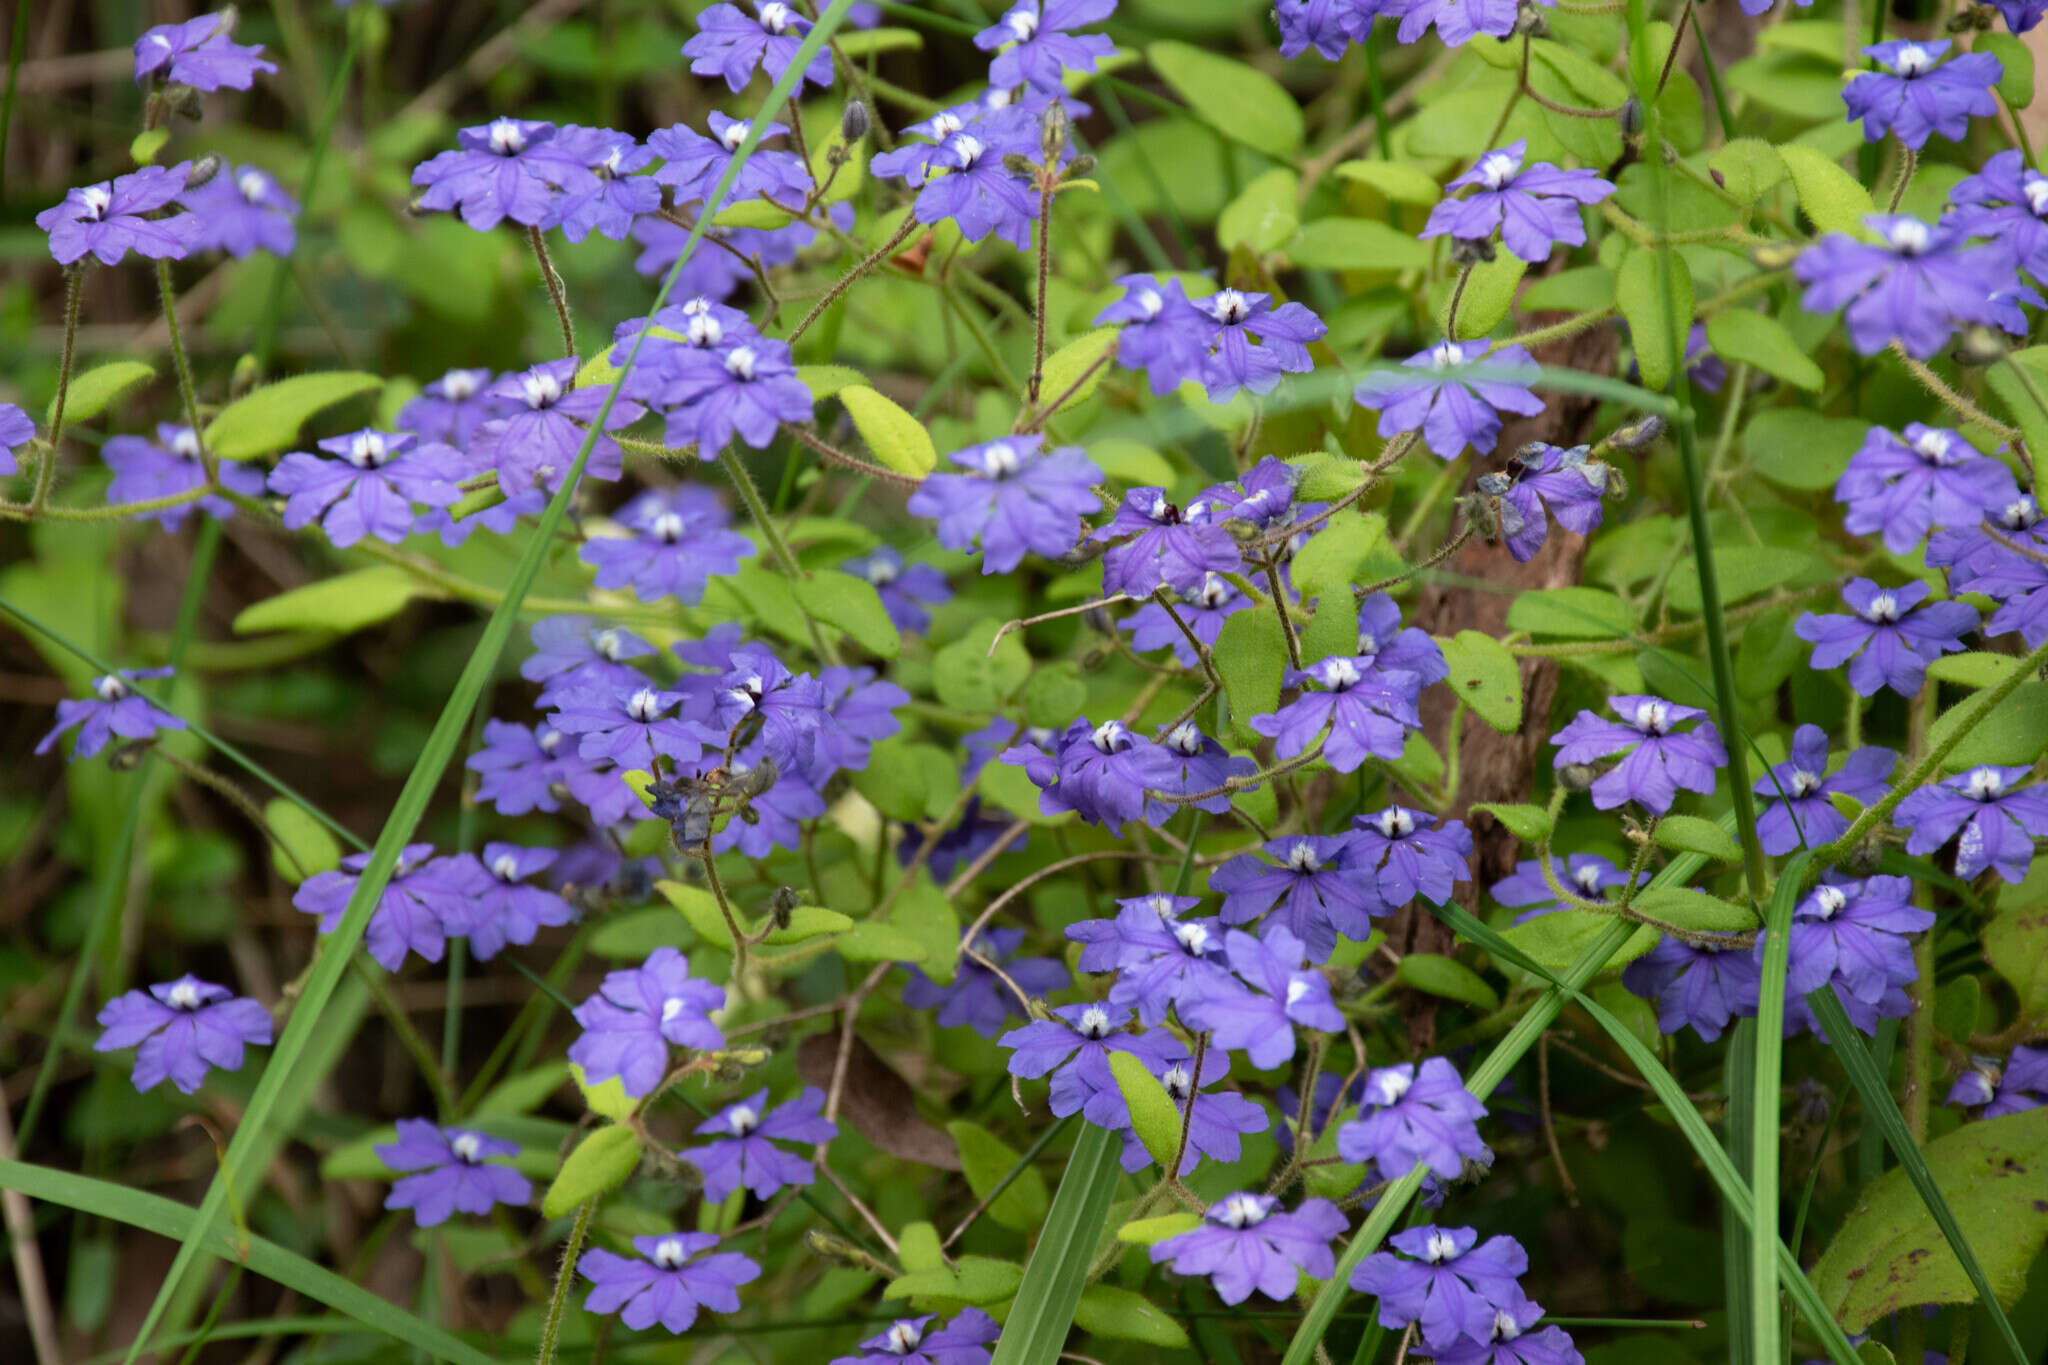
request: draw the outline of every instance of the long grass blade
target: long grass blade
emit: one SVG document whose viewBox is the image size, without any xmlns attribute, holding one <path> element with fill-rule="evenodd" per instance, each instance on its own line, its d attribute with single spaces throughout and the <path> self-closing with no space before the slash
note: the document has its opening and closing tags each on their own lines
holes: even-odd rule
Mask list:
<svg viewBox="0 0 2048 1365">
<path fill-rule="evenodd" d="M 243 1242 L 229 1228 L 206 1229 L 199 1210 L 122 1185 L 13 1160 L 0 1160 L 0 1185 L 35 1198 L 167 1237 L 205 1242 L 211 1255 L 235 1259 L 249 1270 L 338 1311 L 369 1329 L 428 1353 L 429 1358 L 461 1365 L 499 1365 L 490 1355 L 276 1243 L 251 1235 Z"/>
<path fill-rule="evenodd" d="M 130 1365 L 142 1354 L 194 1260 L 207 1253 L 230 1188 L 247 1190 L 253 1183 L 248 1154 L 266 1128 L 279 1095 L 307 1047 L 407 843 L 416 830 L 469 723 L 471 711 L 488 683 L 579 482 L 597 438 L 634 366 L 649 329 L 639 331 L 571 466 L 541 519 L 401 791 L 338 926 L 322 943 L 320 955 L 193 1223 L 126 1356 Z M 772 113 L 788 98 L 812 58 L 841 24 L 853 0 L 832 0 L 762 104 L 648 311 L 658 312 L 772 121 Z"/>
<path fill-rule="evenodd" d="M 1054 1365 L 1060 1356 L 1087 1281 L 1088 1272 L 1121 1174 L 1121 1135 L 1087 1123 L 1077 1141 L 1025 1271 L 1006 1326 L 994 1352 L 992 1365 Z"/>
<path fill-rule="evenodd" d="M 1748 1182 L 1754 1169 L 1752 1105 L 1755 1093 L 1756 1022 L 1751 1018 L 1736 1021 L 1728 1031 L 1723 1070 L 1723 1089 L 1727 1106 L 1723 1127 L 1731 1161 L 1741 1179 Z M 1727 1309 L 1730 1365 L 1754 1365 L 1753 1321 L 1754 1303 L 1750 1280 L 1750 1241 L 1743 1213 L 1724 1204 L 1722 1208 L 1724 1289 Z"/>
<path fill-rule="evenodd" d="M 1795 852 L 1781 871 L 1767 910 L 1750 1105 L 1750 1241 L 1749 1307 L 1751 1315 L 1752 1360 L 1758 1365 L 1776 1365 L 1782 1353 L 1775 1250 L 1780 1222 L 1779 1169 L 1783 1034 L 1786 978 L 1789 966 L 1789 927 L 1812 857 L 1810 850 Z"/>
</svg>

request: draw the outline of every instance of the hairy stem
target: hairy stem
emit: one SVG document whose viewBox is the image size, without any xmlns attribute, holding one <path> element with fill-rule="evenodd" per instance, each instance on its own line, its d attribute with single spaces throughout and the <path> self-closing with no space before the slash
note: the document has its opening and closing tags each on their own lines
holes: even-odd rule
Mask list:
<svg viewBox="0 0 2048 1365">
<path fill-rule="evenodd" d="M 59 457 L 66 403 L 75 363 L 75 341 L 79 315 L 84 266 L 74 266 L 67 273 L 66 284 L 64 334 L 57 391 L 53 403 L 48 436 L 48 449 L 38 467 L 36 484 L 30 505 L 31 513 L 40 512 L 46 504 L 53 483 L 55 466 Z"/>
<path fill-rule="evenodd" d="M 527 230 L 528 240 L 541 270 L 560 329 L 565 357 L 573 358 L 577 353 L 571 317 L 562 280 L 552 263 L 542 230 L 537 226 L 529 226 Z"/>
</svg>

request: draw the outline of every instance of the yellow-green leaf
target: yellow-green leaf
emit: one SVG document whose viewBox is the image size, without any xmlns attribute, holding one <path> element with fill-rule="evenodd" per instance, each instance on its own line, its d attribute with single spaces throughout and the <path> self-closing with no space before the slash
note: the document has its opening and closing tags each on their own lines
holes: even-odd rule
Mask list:
<svg viewBox="0 0 2048 1365">
<path fill-rule="evenodd" d="M 1453 638 L 1439 640 L 1449 671 L 1446 681 L 1457 696 L 1494 729 L 1503 733 L 1513 733 L 1522 725 L 1523 687 L 1516 661 L 1502 644 L 1480 631 L 1462 630 Z"/>
<path fill-rule="evenodd" d="M 153 377 L 156 372 L 152 366 L 138 361 L 120 360 L 102 364 L 74 376 L 67 391 L 64 413 L 67 426 L 88 420 L 98 415 L 126 390 Z M 46 411 L 45 426 L 55 421 L 55 397 Z"/>
<path fill-rule="evenodd" d="M 1227 137 L 1277 158 L 1287 158 L 1301 146 L 1306 128 L 1299 102 L 1273 78 L 1221 53 L 1177 41 L 1159 41 L 1147 47 L 1147 61 L 1173 91 L 1197 116 Z"/>
<path fill-rule="evenodd" d="M 875 586 L 863 578 L 832 570 L 821 570 L 791 583 L 795 596 L 809 615 L 841 630 L 868 651 L 884 658 L 895 658 L 900 650 L 900 634 L 888 615 Z"/>
<path fill-rule="evenodd" d="M 1875 211 L 1869 191 L 1853 176 L 1819 150 L 1798 144 L 1784 143 L 1776 148 L 1794 183 L 1801 209 L 1821 232 L 1860 234 L 1864 218 Z"/>
<path fill-rule="evenodd" d="M 1179 1149 L 1181 1116 L 1164 1087 L 1136 1055 L 1119 1051 L 1107 1054 L 1110 1068 L 1129 1110 L 1133 1127 L 1152 1159 L 1164 1170 L 1169 1170 Z"/>
<path fill-rule="evenodd" d="M 615 1123 L 591 1132 L 564 1160 L 562 1167 L 542 1199 L 542 1213 L 549 1218 L 563 1217 L 588 1201 L 624 1183 L 638 1165 L 641 1153 L 640 1139 L 631 1127 Z"/>
<path fill-rule="evenodd" d="M 1644 385 L 1653 390 L 1663 391 L 1675 373 L 1677 356 L 1688 334 L 1693 313 L 1694 293 L 1690 273 L 1682 257 L 1673 252 L 1666 254 L 1669 264 L 1669 298 L 1659 252 L 1638 248 L 1625 257 L 1617 275 L 1617 301 L 1630 330 Z"/>
<path fill-rule="evenodd" d="M 1018 1163 L 1019 1153 L 981 1125 L 965 1120 L 957 1120 L 946 1125 L 958 1148 L 965 1177 L 977 1199 L 985 1199 Z M 1001 1226 L 1026 1231 L 1036 1228 L 1043 1220 L 1049 1205 L 1049 1193 L 1042 1175 L 1035 1166 L 1026 1166 L 989 1205 L 988 1216 Z"/>
<path fill-rule="evenodd" d="M 1768 315 L 1749 309 L 1735 308 L 1722 312 L 1708 321 L 1705 332 L 1711 349 L 1726 360 L 1743 362 L 1794 387 L 1817 392 L 1825 381 L 1823 371 L 1784 327 Z"/>
<path fill-rule="evenodd" d="M 273 864 L 281 878 L 296 884 L 307 878 L 339 867 L 341 853 L 333 834 L 298 803 L 276 796 L 264 806 L 265 822 L 277 843 L 272 850 Z"/>
<path fill-rule="evenodd" d="M 922 478 L 936 465 L 937 454 L 932 439 L 923 425 L 905 409 L 877 391 L 864 385 L 853 385 L 840 390 L 837 395 L 869 448 L 882 464 L 895 471 Z"/>
<path fill-rule="evenodd" d="M 1187 1334 L 1171 1316 L 1140 1294 L 1113 1284 L 1099 1281 L 1085 1288 L 1075 1312 L 1075 1324 L 1098 1337 L 1136 1341 L 1169 1349 L 1186 1349 L 1190 1344 Z"/>
<path fill-rule="evenodd" d="M 382 386 L 384 380 L 371 373 L 340 371 L 296 375 L 258 389 L 223 408 L 207 426 L 204 439 L 212 453 L 223 459 L 244 460 L 285 450 L 297 442 L 301 428 L 313 415 Z"/>
<path fill-rule="evenodd" d="M 1742 852 L 1735 839 L 1715 821 L 1693 816 L 1669 815 L 1658 822 L 1654 839 L 1659 846 L 1679 852 L 1694 852 L 1723 862 L 1738 863 L 1742 858 Z"/>
<path fill-rule="evenodd" d="M 1108 358 L 1117 343 L 1120 329 L 1102 327 L 1065 344 L 1046 358 L 1040 386 L 1040 404 L 1058 404 L 1040 412 L 1057 412 L 1076 406 L 1093 395 L 1110 368 Z"/>
<path fill-rule="evenodd" d="M 380 565 L 309 583 L 247 607 L 236 617 L 232 627 L 239 635 L 275 630 L 301 630 L 344 635 L 393 618 L 415 597 L 437 597 L 442 595 L 397 566 Z"/>
</svg>

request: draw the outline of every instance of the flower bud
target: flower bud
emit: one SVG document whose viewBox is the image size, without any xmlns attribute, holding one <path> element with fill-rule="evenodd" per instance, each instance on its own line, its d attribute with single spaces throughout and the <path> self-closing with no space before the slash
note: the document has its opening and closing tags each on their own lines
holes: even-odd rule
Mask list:
<svg viewBox="0 0 2048 1365">
<path fill-rule="evenodd" d="M 1450 251 L 1450 260 L 1453 265 L 1464 267 L 1490 262 L 1495 259 L 1495 247 L 1491 238 L 1471 239 L 1453 237 Z"/>
<path fill-rule="evenodd" d="M 1642 135 L 1645 123 L 1645 112 L 1642 102 L 1638 97 L 1631 95 L 1623 101 L 1616 111 L 1616 118 L 1620 131 L 1625 138 L 1632 138 Z"/>
<path fill-rule="evenodd" d="M 215 16 L 218 21 L 217 35 L 226 38 L 231 37 L 239 20 L 239 11 L 236 5 L 228 3 L 215 12 Z"/>
<path fill-rule="evenodd" d="M 757 797 L 773 787 L 779 776 L 779 767 L 773 759 L 764 755 L 747 771 L 735 775 L 726 788 L 729 793 L 745 798 Z"/>
<path fill-rule="evenodd" d="M 231 399 L 241 397 L 254 389 L 262 378 L 262 363 L 254 353 L 244 353 L 235 363 L 231 376 L 229 393 Z"/>
<path fill-rule="evenodd" d="M 1661 415 L 1650 414 L 1615 430 L 1604 443 L 1609 449 L 1631 451 L 1643 449 L 1654 443 L 1664 435 L 1668 423 Z"/>
<path fill-rule="evenodd" d="M 1062 173 L 1062 180 L 1072 180 L 1085 179 L 1093 173 L 1097 164 L 1095 156 L 1085 154 L 1076 157 L 1068 164 Z"/>
<path fill-rule="evenodd" d="M 187 189 L 194 189 L 206 184 L 218 175 L 222 168 L 222 159 L 218 154 L 208 153 L 194 161 L 187 180 Z"/>
<path fill-rule="evenodd" d="M 1039 167 L 1027 157 L 1020 153 L 1011 152 L 1004 155 L 1002 162 L 1004 169 L 1015 175 L 1026 177 L 1035 177 Z"/>
<path fill-rule="evenodd" d="M 1991 7 L 1983 5 L 1959 6 L 1959 12 L 1952 16 L 1945 27 L 1945 33 L 1960 34 L 1989 30 L 1993 25 L 1995 12 Z"/>
<path fill-rule="evenodd" d="M 1883 851 L 1884 843 L 1881 835 L 1874 831 L 1857 844 L 1850 852 L 1845 862 L 1846 869 L 1855 877 L 1867 877 L 1878 872 Z"/>
<path fill-rule="evenodd" d="M 785 885 L 778 887 L 771 898 L 769 909 L 771 917 L 777 929 L 786 929 L 790 926 L 793 910 L 803 902 L 800 894 L 792 887 Z"/>
<path fill-rule="evenodd" d="M 1490 495 L 1483 490 L 1460 498 L 1456 504 L 1458 512 L 1480 537 L 1490 541 L 1499 537 L 1498 494 Z M 1485 479 L 1503 479 L 1503 475 L 1488 475 Z"/>
<path fill-rule="evenodd" d="M 196 122 L 202 118 L 204 110 L 203 101 L 199 91 L 192 87 L 184 85 L 172 85 L 165 90 L 165 97 L 174 113 L 188 120 Z"/>
<path fill-rule="evenodd" d="M 1626 477 L 1618 467 L 1607 464 L 1603 494 L 1606 498 L 1617 503 L 1625 502 L 1628 495 L 1629 487 Z"/>
<path fill-rule="evenodd" d="M 1040 144 L 1045 165 L 1056 164 L 1068 141 L 1070 122 L 1067 112 L 1058 99 L 1048 104 L 1040 120 L 1041 128 L 1041 139 Z"/>
<path fill-rule="evenodd" d="M 1589 764 L 1567 764 L 1557 770 L 1557 780 L 1567 791 L 1578 792 L 1589 790 L 1597 775 L 1596 770 Z"/>
<path fill-rule="evenodd" d="M 866 104 L 858 100 L 849 102 L 842 111 L 841 126 L 841 139 L 849 145 L 862 141 L 868 133 L 871 120 Z"/>
<path fill-rule="evenodd" d="M 1960 333 L 1952 349 L 1952 354 L 1959 365 L 1972 368 L 1981 368 L 1994 364 L 2005 356 L 2009 348 L 2005 336 L 1996 330 L 1982 325 L 1971 325 Z"/>
<path fill-rule="evenodd" d="M 1542 12 L 1532 0 L 1520 0 L 1513 28 L 1509 36 L 1525 36 L 1535 38 L 1548 38 L 1550 34 Z"/>
</svg>

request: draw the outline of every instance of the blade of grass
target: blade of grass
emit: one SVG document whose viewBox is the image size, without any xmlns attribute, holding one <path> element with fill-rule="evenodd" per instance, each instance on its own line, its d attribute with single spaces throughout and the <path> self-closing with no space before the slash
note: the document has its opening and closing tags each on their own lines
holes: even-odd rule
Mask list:
<svg viewBox="0 0 2048 1365">
<path fill-rule="evenodd" d="M 330 1307 L 374 1331 L 427 1352 L 430 1358 L 460 1365 L 499 1365 L 492 1356 L 276 1243 L 251 1235 L 243 1242 L 229 1228 L 206 1229 L 200 1210 L 122 1185 L 13 1160 L 0 1160 L 0 1185 L 34 1198 L 168 1237 L 207 1242 L 211 1254 L 236 1260 L 253 1272 Z"/>
<path fill-rule="evenodd" d="M 1789 925 L 1814 854 L 1803 849 L 1793 854 L 1781 871 L 1767 910 L 1750 1104 L 1749 1306 L 1751 1314 L 1752 1361 L 1757 1365 L 1778 1365 L 1782 1352 L 1775 1251 L 1779 1236 L 1781 1206 L 1779 1187 L 1781 1097 L 1786 978 L 1789 965 Z"/>
<path fill-rule="evenodd" d="M 997 1343 L 991 1365 L 1053 1365 L 1060 1357 L 1087 1280 L 1087 1274 L 1121 1174 L 1121 1135 L 1091 1124 L 1084 1124 L 1025 1270 L 1006 1327 Z"/>
<path fill-rule="evenodd" d="M 1755 1093 L 1756 1025 L 1754 1019 L 1742 1019 L 1729 1029 L 1723 1072 L 1723 1088 L 1727 1106 L 1723 1127 L 1732 1165 L 1746 1182 L 1754 1171 L 1751 1109 Z M 1753 1321 L 1755 1308 L 1749 1276 L 1750 1241 L 1742 1213 L 1723 1202 L 1721 1208 L 1723 1235 L 1723 1270 L 1728 1318 L 1729 1365 L 1756 1365 L 1753 1350 Z"/>
<path fill-rule="evenodd" d="M 319 956 L 193 1223 L 129 1349 L 129 1365 L 139 1358 L 192 1263 L 205 1253 L 230 1189 L 253 1188 L 248 1151 L 262 1139 L 279 1095 L 319 1026 L 321 1013 L 335 990 L 406 845 L 412 838 L 468 725 L 471 710 L 488 683 L 582 475 L 597 438 L 636 362 L 649 329 L 639 331 L 559 488 L 547 506 L 479 640 L 405 782 L 336 929 L 323 940 Z M 791 94 L 807 65 L 841 23 L 853 0 L 831 0 L 762 104 L 649 308 L 658 313 L 772 120 L 772 114 Z"/>
<path fill-rule="evenodd" d="M 2004 1344 L 2013 1365 L 2030 1365 L 2018 1336 L 1920 1152 L 1891 1093 L 1884 1073 L 1879 1070 L 1832 989 L 1824 988 L 1806 996 L 1807 1002 L 1863 1100 L 1866 1117 L 1881 1131 L 1911 1183 L 1957 1257 Z"/>
</svg>

